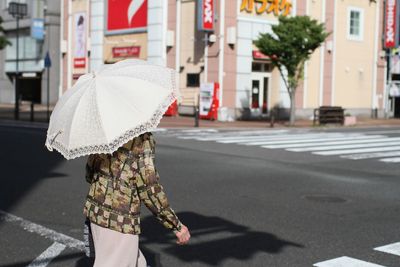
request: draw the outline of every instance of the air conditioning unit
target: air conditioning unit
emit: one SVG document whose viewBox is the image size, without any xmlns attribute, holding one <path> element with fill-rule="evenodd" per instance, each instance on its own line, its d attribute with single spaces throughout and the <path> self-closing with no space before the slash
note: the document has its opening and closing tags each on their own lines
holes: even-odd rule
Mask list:
<svg viewBox="0 0 400 267">
<path fill-rule="evenodd" d="M 228 27 L 227 30 L 227 35 L 226 40 L 227 44 L 232 45 L 234 45 L 236 42 L 236 27 Z"/>
<path fill-rule="evenodd" d="M 166 40 L 166 46 L 169 47 L 173 47 L 174 45 L 174 31 L 170 30 L 167 31 Z"/>
</svg>

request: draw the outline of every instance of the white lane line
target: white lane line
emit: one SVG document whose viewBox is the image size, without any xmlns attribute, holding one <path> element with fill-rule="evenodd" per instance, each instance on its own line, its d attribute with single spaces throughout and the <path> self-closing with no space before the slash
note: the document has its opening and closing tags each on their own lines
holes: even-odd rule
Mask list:
<svg viewBox="0 0 400 267">
<path fill-rule="evenodd" d="M 45 267 L 55 258 L 59 255 L 60 255 L 62 251 L 66 248 L 66 246 L 57 242 L 55 242 L 33 261 L 26 267 Z"/>
<path fill-rule="evenodd" d="M 337 258 L 314 264 L 313 266 L 320 267 L 384 267 L 384 266 L 364 261 L 352 258 L 345 256 Z"/>
<path fill-rule="evenodd" d="M 231 138 L 244 137 L 249 137 L 260 136 L 271 135 L 273 136 L 279 134 L 288 132 L 288 130 L 282 130 L 268 131 L 262 130 L 264 131 L 254 131 L 232 132 L 220 132 L 217 134 L 203 133 L 191 134 L 185 133 L 185 135 L 179 136 L 176 138 L 183 139 L 202 139 L 202 141 L 207 141 L 217 139 Z"/>
<path fill-rule="evenodd" d="M 244 145 L 264 145 L 283 144 L 292 143 L 307 142 L 311 142 L 314 140 L 347 140 L 350 138 L 359 138 L 360 136 L 359 135 L 355 136 L 349 136 L 340 134 L 334 135 L 305 135 L 295 136 L 289 135 L 277 136 L 273 138 L 267 137 L 266 137 L 262 139 L 254 140 L 228 141 L 218 141 L 216 142 L 227 143 L 233 143 L 233 142 Z"/>
<path fill-rule="evenodd" d="M 393 163 L 397 163 L 400 162 L 400 157 L 396 157 L 394 158 L 388 158 L 380 159 L 380 161 L 385 162 Z"/>
<path fill-rule="evenodd" d="M 355 160 L 368 159 L 377 158 L 392 157 L 396 156 L 400 156 L 400 151 L 391 151 L 387 152 L 382 152 L 372 153 L 358 154 L 344 155 L 340 157 L 343 158 Z"/>
<path fill-rule="evenodd" d="M 332 138 L 347 137 L 347 135 L 339 134 L 332 134 L 328 135 L 324 134 L 303 134 L 297 135 L 270 135 L 264 136 L 244 137 L 240 137 L 224 138 L 211 140 L 216 142 L 225 143 L 242 143 L 246 144 L 257 145 L 265 143 L 272 143 L 272 144 L 278 141 L 292 141 L 308 139 L 321 138 Z M 359 136 L 361 135 L 356 135 Z"/>
<path fill-rule="evenodd" d="M 284 146 L 290 147 L 291 146 L 299 145 L 310 146 L 318 146 L 324 142 L 339 141 L 365 140 L 368 140 L 378 138 L 382 136 L 340 136 L 338 137 L 330 137 L 316 138 L 318 137 L 310 138 L 309 137 L 302 139 L 297 139 L 293 140 L 291 139 L 283 141 L 258 142 L 243 144 L 246 145 L 261 145 L 266 148 L 285 148 Z"/>
<path fill-rule="evenodd" d="M 362 144 L 357 144 L 351 145 L 353 144 L 345 145 L 338 145 L 320 146 L 316 146 L 304 148 L 295 148 L 287 149 L 287 151 L 296 152 L 317 151 L 323 151 L 345 149 L 367 148 L 380 147 L 386 147 L 391 146 L 400 145 L 400 141 L 397 141 L 393 142 L 381 142 Z"/>
<path fill-rule="evenodd" d="M 336 150 L 328 151 L 312 152 L 313 154 L 320 155 L 326 155 L 324 156 L 333 155 L 350 154 L 363 153 L 380 152 L 389 151 L 393 151 L 400 150 L 400 146 L 394 146 L 392 147 L 384 147 L 372 148 L 354 149 Z"/>
<path fill-rule="evenodd" d="M 379 247 L 375 248 L 374 249 L 374 250 L 383 252 L 395 255 L 400 256 L 400 242 L 396 242 L 398 243 L 395 243 Z"/>
<path fill-rule="evenodd" d="M 353 137 L 352 140 L 334 141 L 314 141 L 306 142 L 302 143 L 302 142 L 291 144 L 285 144 L 271 145 L 267 147 L 273 149 L 282 148 L 294 148 L 307 147 L 316 146 L 337 145 L 354 144 L 358 144 L 376 142 L 386 142 L 399 140 L 400 142 L 400 138 L 387 138 L 389 137 L 381 138 L 374 137 L 368 136 L 364 136 L 366 137 L 357 137 L 355 141 Z"/>
<path fill-rule="evenodd" d="M 17 224 L 24 229 L 32 233 L 36 233 L 44 237 L 53 241 L 53 242 L 57 242 L 62 244 L 68 247 L 75 248 L 82 251 L 85 249 L 84 242 L 58 232 L 37 224 L 0 210 L 0 221 L 3 221 Z"/>
<path fill-rule="evenodd" d="M 278 133 L 273 134 L 269 133 L 270 134 L 266 134 L 260 135 L 261 134 L 255 135 L 237 135 L 239 134 L 231 135 L 233 134 L 225 135 L 217 135 L 209 136 L 211 135 L 197 136 L 190 136 L 186 135 L 177 137 L 180 139 L 194 139 L 200 141 L 210 141 L 231 140 L 257 140 L 261 139 L 278 137 L 283 136 Z M 297 136 L 301 136 L 303 135 L 299 135 Z"/>
</svg>

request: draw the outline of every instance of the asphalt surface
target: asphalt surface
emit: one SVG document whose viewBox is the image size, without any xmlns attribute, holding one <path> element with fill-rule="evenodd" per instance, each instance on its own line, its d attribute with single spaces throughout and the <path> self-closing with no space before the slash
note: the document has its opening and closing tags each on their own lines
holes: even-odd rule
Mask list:
<svg viewBox="0 0 400 267">
<path fill-rule="evenodd" d="M 157 149 L 156 163 L 171 204 L 184 224 L 188 226 L 192 234 L 191 244 L 177 247 L 173 234 L 163 229 L 143 206 L 141 248 L 150 266 L 271 266 L 275 267 L 312 266 L 316 263 L 344 256 L 350 257 L 384 266 L 400 266 L 399 256 L 373 250 L 377 247 L 400 242 L 399 226 L 400 214 L 400 163 L 385 163 L 375 159 L 351 160 L 335 156 L 321 156 L 306 152 L 296 153 L 280 149 L 266 149 L 261 147 L 177 138 L 189 134 L 180 129 L 156 133 Z M 0 266 L 7 267 L 28 265 L 55 243 L 54 236 L 45 233 L 44 229 L 53 230 L 56 236 L 61 233 L 78 241 L 82 240 L 83 223 L 82 206 L 88 187 L 84 181 L 85 158 L 66 161 L 56 152 L 48 152 L 44 146 L 45 130 L 15 127 L 0 127 L 1 160 L 0 213 Z M 91 266 L 80 249 L 68 246 L 46 266 Z M 289 134 L 308 134 L 315 131 L 349 133 L 362 131 L 366 136 L 382 132 L 389 137 L 400 137 L 400 128 L 388 128 L 289 130 Z M 17 216 L 21 222 L 11 216 Z"/>
</svg>

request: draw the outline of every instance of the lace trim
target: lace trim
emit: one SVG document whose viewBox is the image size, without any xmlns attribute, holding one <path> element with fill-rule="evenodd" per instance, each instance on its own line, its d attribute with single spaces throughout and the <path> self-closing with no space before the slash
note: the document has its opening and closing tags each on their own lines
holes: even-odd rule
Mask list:
<svg viewBox="0 0 400 267">
<path fill-rule="evenodd" d="M 159 106 L 153 115 L 150 120 L 131 129 L 125 132 L 107 144 L 86 146 L 74 149 L 69 149 L 62 144 L 58 141 L 56 139 L 58 133 L 54 134 L 51 136 L 47 136 L 45 144 L 49 151 L 55 149 L 58 151 L 68 160 L 87 155 L 94 154 L 111 154 L 117 150 L 118 148 L 132 139 L 144 133 L 154 130 L 158 125 L 164 114 L 168 108 L 174 101 L 179 99 L 180 95 L 178 90 L 176 86 L 175 74 L 171 74 L 172 78 L 171 80 L 172 84 L 172 91 Z"/>
</svg>

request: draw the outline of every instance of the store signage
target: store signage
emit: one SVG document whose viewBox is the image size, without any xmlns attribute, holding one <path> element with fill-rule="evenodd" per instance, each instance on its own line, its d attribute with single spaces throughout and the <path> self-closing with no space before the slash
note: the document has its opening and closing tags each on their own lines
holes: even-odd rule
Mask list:
<svg viewBox="0 0 400 267">
<path fill-rule="evenodd" d="M 213 31 L 214 27 L 215 6 L 214 1 L 215 0 L 199 0 L 198 3 L 198 30 L 203 31 Z"/>
<path fill-rule="evenodd" d="M 399 43 L 398 38 L 399 40 L 399 32 L 398 34 L 399 29 L 398 20 L 399 14 L 398 10 L 399 6 L 399 0 L 388 0 L 386 4 L 385 17 L 386 24 L 385 27 L 385 42 L 384 44 L 386 48 L 393 48 L 397 47 Z"/>
<path fill-rule="evenodd" d="M 259 14 L 268 13 L 266 14 L 272 13 L 276 16 L 282 15 L 285 16 L 289 15 L 291 12 L 292 7 L 292 3 L 288 0 L 242 0 L 240 8 L 240 12 L 245 11 L 249 13 L 252 13 L 254 9 L 256 13 Z"/>
<path fill-rule="evenodd" d="M 128 57 L 139 57 L 140 53 L 140 46 L 130 46 L 128 47 L 113 47 L 112 49 L 112 53 L 114 58 L 119 57 L 127 58 Z"/>
<path fill-rule="evenodd" d="M 86 64 L 86 58 L 74 58 L 74 68 L 85 68 Z"/>
<path fill-rule="evenodd" d="M 31 37 L 37 40 L 43 40 L 44 38 L 44 19 L 37 18 L 33 18 L 35 19 L 32 19 L 31 30 Z"/>
<path fill-rule="evenodd" d="M 147 14 L 148 0 L 107 0 L 107 33 L 125 33 L 142 31 L 146 30 L 147 24 Z"/>
</svg>

